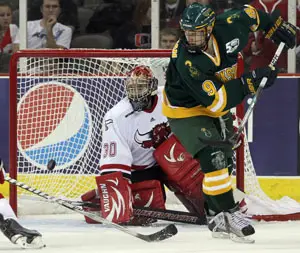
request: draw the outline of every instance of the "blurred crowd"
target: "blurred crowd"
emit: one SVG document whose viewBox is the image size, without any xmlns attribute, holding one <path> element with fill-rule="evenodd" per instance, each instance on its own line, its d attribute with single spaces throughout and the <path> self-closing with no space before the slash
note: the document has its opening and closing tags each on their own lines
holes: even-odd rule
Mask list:
<svg viewBox="0 0 300 253">
<path fill-rule="evenodd" d="M 46 48 L 84 48 L 119 49 L 146 49 L 151 48 L 151 0 L 27 0 L 28 4 L 27 43 L 27 48 L 35 49 Z M 159 45 L 161 49 L 171 49 L 181 35 L 179 24 L 180 15 L 185 7 L 194 2 L 210 5 L 219 14 L 234 8 L 238 8 L 245 4 L 250 4 L 263 11 L 271 13 L 276 9 L 280 9 L 282 17 L 287 20 L 287 0 L 165 0 L 160 0 L 160 38 Z M 1 51 L 0 64 L 0 72 L 8 72 L 8 61 L 11 54 L 19 49 L 19 4 L 19 0 L 0 0 L 0 47 Z M 246 65 L 249 69 L 267 65 L 277 48 L 260 33 L 249 36 L 249 44 L 243 53 Z M 278 63 L 283 73 L 287 71 L 287 57 L 283 56 Z M 297 25 L 300 26 L 300 16 L 297 12 Z M 300 46 L 297 59 L 300 64 Z"/>
</svg>

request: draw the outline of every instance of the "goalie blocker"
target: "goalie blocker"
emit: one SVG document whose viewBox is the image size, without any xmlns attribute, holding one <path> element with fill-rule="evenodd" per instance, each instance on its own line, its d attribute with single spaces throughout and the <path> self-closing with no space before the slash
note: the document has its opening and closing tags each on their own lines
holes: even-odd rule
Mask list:
<svg viewBox="0 0 300 253">
<path fill-rule="evenodd" d="M 96 179 L 98 189 L 89 191 L 81 196 L 82 201 L 90 201 L 96 203 L 100 203 L 101 209 L 85 207 L 85 210 L 96 212 L 101 211 L 101 215 L 105 218 L 117 223 L 133 225 L 145 225 L 154 222 L 156 220 L 138 217 L 132 217 L 133 211 L 131 206 L 140 207 L 148 207 L 158 209 L 165 209 L 165 193 L 163 185 L 165 184 L 176 196 L 189 211 L 200 216 L 204 216 L 204 201 L 202 191 L 202 186 L 203 174 L 200 167 L 200 164 L 188 154 L 176 137 L 173 135 L 165 141 L 154 151 L 153 155 L 160 167 L 159 169 L 164 173 L 150 173 L 158 168 L 151 168 L 144 171 L 148 178 L 144 176 L 140 177 L 135 175 L 143 172 L 132 172 L 132 178 L 141 178 L 143 181 L 130 184 L 130 181 L 124 178 L 121 172 L 115 172 L 104 175 L 97 176 Z M 86 217 L 85 217 L 87 223 L 98 223 Z M 153 174 L 156 174 L 156 179 L 153 179 Z M 157 178 L 157 174 L 162 175 Z"/>
</svg>

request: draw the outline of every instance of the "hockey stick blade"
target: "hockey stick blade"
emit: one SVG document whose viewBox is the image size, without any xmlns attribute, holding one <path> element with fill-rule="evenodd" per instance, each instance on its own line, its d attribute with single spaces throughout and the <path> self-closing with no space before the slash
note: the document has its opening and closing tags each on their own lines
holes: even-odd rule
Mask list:
<svg viewBox="0 0 300 253">
<path fill-rule="evenodd" d="M 56 203 L 68 209 L 81 214 L 90 218 L 96 221 L 110 226 L 116 229 L 128 234 L 145 241 L 150 242 L 159 241 L 167 239 L 177 234 L 177 229 L 175 225 L 171 224 L 159 231 L 155 233 L 147 235 L 141 234 L 122 226 L 101 217 L 97 215 L 83 210 L 81 206 L 76 206 L 62 199 L 51 196 L 46 193 L 25 184 L 9 177 L 5 175 L 4 180 L 9 183 L 17 186 L 23 189 L 47 200 L 53 203 Z M 3 170 L 2 166 L 0 169 Z"/>
<path fill-rule="evenodd" d="M 137 237 L 145 241 L 150 242 L 161 241 L 169 238 L 177 234 L 177 232 L 178 232 L 176 227 L 174 224 L 170 224 L 163 229 L 155 233 L 149 235 L 145 235 L 137 233 Z"/>
</svg>

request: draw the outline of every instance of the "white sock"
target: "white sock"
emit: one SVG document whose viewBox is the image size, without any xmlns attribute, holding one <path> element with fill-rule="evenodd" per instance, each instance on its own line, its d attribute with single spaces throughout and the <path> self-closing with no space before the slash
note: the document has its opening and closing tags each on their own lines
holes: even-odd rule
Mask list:
<svg viewBox="0 0 300 253">
<path fill-rule="evenodd" d="M 13 219 L 17 220 L 17 218 L 14 212 L 9 204 L 9 203 L 5 198 L 1 198 L 0 201 L 0 213 L 3 215 L 4 219 L 12 218 Z"/>
</svg>

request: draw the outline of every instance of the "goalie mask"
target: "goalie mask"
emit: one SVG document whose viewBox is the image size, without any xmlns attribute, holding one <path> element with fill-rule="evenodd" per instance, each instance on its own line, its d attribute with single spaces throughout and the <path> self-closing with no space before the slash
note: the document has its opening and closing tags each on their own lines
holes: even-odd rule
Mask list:
<svg viewBox="0 0 300 253">
<path fill-rule="evenodd" d="M 184 32 L 186 41 L 186 45 L 189 52 L 194 53 L 199 52 L 202 50 L 206 50 L 208 45 L 209 40 L 214 26 L 216 16 L 214 11 L 210 7 L 203 5 L 199 3 L 193 3 L 187 7 L 184 11 L 181 18 L 180 23 L 181 28 Z"/>
<path fill-rule="evenodd" d="M 151 104 L 151 96 L 157 95 L 158 81 L 154 76 L 150 68 L 145 66 L 138 66 L 131 70 L 128 74 L 128 76 L 126 80 L 125 85 L 127 96 L 132 106 L 134 111 L 141 111 L 148 108 Z"/>
</svg>

